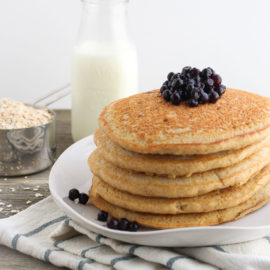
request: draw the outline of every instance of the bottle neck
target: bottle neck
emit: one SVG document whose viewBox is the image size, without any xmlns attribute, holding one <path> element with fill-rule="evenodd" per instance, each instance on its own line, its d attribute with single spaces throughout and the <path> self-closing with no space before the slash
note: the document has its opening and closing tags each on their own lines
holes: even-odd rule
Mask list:
<svg viewBox="0 0 270 270">
<path fill-rule="evenodd" d="M 79 34 L 78 43 L 90 42 L 101 43 L 128 43 L 129 39 L 127 23 L 127 7 L 128 1 L 120 0 L 84 0 L 82 16 L 80 29 Z"/>
</svg>

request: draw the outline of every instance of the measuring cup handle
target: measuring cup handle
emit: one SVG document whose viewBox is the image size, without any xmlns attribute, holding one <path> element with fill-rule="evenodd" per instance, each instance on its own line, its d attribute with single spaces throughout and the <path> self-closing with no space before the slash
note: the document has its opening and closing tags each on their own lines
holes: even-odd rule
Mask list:
<svg viewBox="0 0 270 270">
<path fill-rule="evenodd" d="M 41 105 L 46 107 L 69 95 L 70 93 L 70 89 L 71 85 L 72 84 L 68 83 L 63 86 L 62 87 L 52 91 L 45 96 L 40 98 L 33 103 L 33 105 Z"/>
</svg>

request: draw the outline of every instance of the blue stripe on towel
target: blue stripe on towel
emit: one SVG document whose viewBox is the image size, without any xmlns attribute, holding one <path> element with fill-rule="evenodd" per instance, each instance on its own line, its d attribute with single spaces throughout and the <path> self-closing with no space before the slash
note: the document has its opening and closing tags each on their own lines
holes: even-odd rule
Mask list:
<svg viewBox="0 0 270 270">
<path fill-rule="evenodd" d="M 134 255 L 136 249 L 142 246 L 136 245 L 135 245 L 131 247 L 130 246 L 129 253 L 130 254 Z"/>
<path fill-rule="evenodd" d="M 268 236 L 263 237 L 270 243 L 270 237 Z"/>
<path fill-rule="evenodd" d="M 171 268 L 172 266 L 175 262 L 176 261 L 180 259 L 182 259 L 186 258 L 186 257 L 182 255 L 178 255 L 178 256 L 173 257 L 168 260 L 166 264 L 167 267 Z"/>
<path fill-rule="evenodd" d="M 56 247 L 58 247 L 58 245 L 66 241 L 72 240 L 73 239 L 77 237 L 83 235 L 79 233 L 77 234 L 76 234 L 64 239 L 54 241 L 54 244 L 52 244 Z"/>
<path fill-rule="evenodd" d="M 53 251 L 63 251 L 63 249 L 61 248 L 58 248 L 54 249 L 47 249 L 45 253 L 44 254 L 44 261 L 46 262 L 50 262 L 49 257 Z"/>
<path fill-rule="evenodd" d="M 32 236 L 42 231 L 46 228 L 54 224 L 64 220 L 68 217 L 65 215 L 66 216 L 61 216 L 44 224 L 33 230 L 25 234 L 23 234 L 23 236 L 28 237 Z"/>
<path fill-rule="evenodd" d="M 136 256 L 132 255 L 126 255 L 128 256 L 119 257 L 111 260 L 110 264 L 113 266 L 120 261 L 124 261 L 129 260 L 136 258 Z"/>
<path fill-rule="evenodd" d="M 85 254 L 90 250 L 96 249 L 102 247 L 106 245 L 102 244 L 101 245 L 95 246 L 90 247 L 85 249 L 81 251 L 81 257 L 85 258 Z"/>
<path fill-rule="evenodd" d="M 94 260 L 90 259 L 88 260 L 80 261 L 78 265 L 78 270 L 83 270 L 84 265 L 87 264 L 91 264 L 95 262 Z"/>
<path fill-rule="evenodd" d="M 65 224 L 68 225 L 70 224 L 68 223 L 72 220 L 69 218 L 68 218 L 65 220 Z"/>
<path fill-rule="evenodd" d="M 12 248 L 15 249 L 16 249 L 17 242 L 18 240 L 21 236 L 21 234 L 16 234 L 13 238 L 11 244 Z"/>
<path fill-rule="evenodd" d="M 100 234 L 99 233 L 96 237 L 95 241 L 98 243 L 100 243 L 101 238 L 102 238 L 104 237 Z"/>
<path fill-rule="evenodd" d="M 42 231 L 46 228 L 54 224 L 64 220 L 68 217 L 65 215 L 66 216 L 61 216 L 48 222 L 43 224 L 35 229 L 27 233 L 23 234 L 16 234 L 13 238 L 11 242 L 11 245 L 13 249 L 16 249 L 18 240 L 22 236 L 29 237 L 34 235 Z"/>
<path fill-rule="evenodd" d="M 224 249 L 219 246 L 212 246 L 212 248 L 218 251 L 220 251 L 226 253 L 227 253 Z"/>
</svg>

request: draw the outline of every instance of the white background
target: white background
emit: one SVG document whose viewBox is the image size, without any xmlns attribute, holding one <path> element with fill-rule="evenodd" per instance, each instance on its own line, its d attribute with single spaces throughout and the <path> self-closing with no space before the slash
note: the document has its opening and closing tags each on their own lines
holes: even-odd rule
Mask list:
<svg viewBox="0 0 270 270">
<path fill-rule="evenodd" d="M 225 85 L 236 88 L 255 92 L 270 97 L 269 81 L 270 77 L 270 1 L 265 0 L 131 0 L 129 7 L 129 18 L 134 40 L 137 46 L 139 57 L 140 79 L 139 87 L 141 91 L 158 88 L 164 80 L 168 71 L 179 71 L 184 65 L 190 65 L 202 68 L 208 66 L 212 67 L 221 74 Z M 75 43 L 80 19 L 81 5 L 80 0 L 0 0 L 0 97 L 8 96 L 14 99 L 29 103 L 70 81 L 72 49 Z M 71 107 L 70 96 L 53 106 L 58 107 Z"/>
</svg>

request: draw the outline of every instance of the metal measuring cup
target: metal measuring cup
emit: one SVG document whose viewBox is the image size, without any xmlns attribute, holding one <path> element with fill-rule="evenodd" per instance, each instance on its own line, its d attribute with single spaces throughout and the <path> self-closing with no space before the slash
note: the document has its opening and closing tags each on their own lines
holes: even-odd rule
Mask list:
<svg viewBox="0 0 270 270">
<path fill-rule="evenodd" d="M 14 129 L 0 129 L 0 176 L 20 176 L 35 173 L 46 169 L 53 164 L 55 157 L 56 144 L 55 135 L 55 112 L 43 106 L 36 105 L 42 101 L 46 101 L 50 98 L 55 98 L 46 103 L 46 107 L 70 93 L 67 90 L 68 85 L 61 88 L 40 99 L 34 103 L 34 105 L 27 105 L 36 108 L 46 110 L 53 116 L 51 121 L 45 124 L 26 128 Z M 58 95 L 56 98 L 53 96 Z"/>
</svg>

